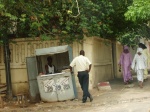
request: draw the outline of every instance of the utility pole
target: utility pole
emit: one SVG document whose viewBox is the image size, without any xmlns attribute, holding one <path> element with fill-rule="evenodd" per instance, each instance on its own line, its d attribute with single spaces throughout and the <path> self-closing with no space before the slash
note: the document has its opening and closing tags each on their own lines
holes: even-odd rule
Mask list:
<svg viewBox="0 0 150 112">
<path fill-rule="evenodd" d="M 5 38 L 4 41 L 4 46 L 3 44 L 4 52 L 4 60 L 5 66 L 6 78 L 7 90 L 7 94 L 6 92 L 7 96 L 7 97 L 9 100 L 12 99 L 12 88 L 11 79 L 10 66 L 10 54 L 9 43 L 9 39 Z"/>
</svg>

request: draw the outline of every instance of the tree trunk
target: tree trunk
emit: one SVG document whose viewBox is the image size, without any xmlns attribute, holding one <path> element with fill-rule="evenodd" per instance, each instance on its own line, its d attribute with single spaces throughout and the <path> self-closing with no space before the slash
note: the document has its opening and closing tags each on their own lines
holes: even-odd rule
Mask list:
<svg viewBox="0 0 150 112">
<path fill-rule="evenodd" d="M 12 88 L 11 79 L 10 66 L 10 53 L 9 46 L 9 42 L 7 39 L 4 43 L 4 47 L 3 45 L 4 49 L 4 59 L 5 65 L 6 79 L 7 88 L 7 92 L 6 95 L 7 93 L 7 98 L 10 99 L 12 98 Z"/>
</svg>

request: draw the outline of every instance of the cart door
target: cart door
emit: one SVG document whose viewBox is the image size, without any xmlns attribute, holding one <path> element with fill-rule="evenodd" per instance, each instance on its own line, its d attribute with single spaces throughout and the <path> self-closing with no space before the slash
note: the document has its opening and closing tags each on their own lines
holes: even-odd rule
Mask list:
<svg viewBox="0 0 150 112">
<path fill-rule="evenodd" d="M 78 98 L 78 94 L 76 93 L 78 93 L 76 87 L 75 75 L 73 73 L 72 76 L 72 80 L 74 92 L 75 98 Z M 72 49 L 69 45 L 68 47 L 69 59 L 70 63 L 71 63 L 73 59 L 73 54 Z"/>
<path fill-rule="evenodd" d="M 32 102 L 38 102 L 40 100 L 40 96 L 39 91 L 37 80 L 38 73 L 37 62 L 36 57 L 27 57 L 26 60 L 27 71 L 28 77 L 29 90 L 30 100 Z"/>
</svg>

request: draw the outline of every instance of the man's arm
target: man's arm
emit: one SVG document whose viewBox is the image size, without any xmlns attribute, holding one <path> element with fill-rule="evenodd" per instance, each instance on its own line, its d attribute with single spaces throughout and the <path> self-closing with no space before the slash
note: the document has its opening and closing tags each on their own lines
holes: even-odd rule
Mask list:
<svg viewBox="0 0 150 112">
<path fill-rule="evenodd" d="M 45 65 L 45 70 L 47 75 L 49 73 L 48 69 L 48 65 Z"/>
<path fill-rule="evenodd" d="M 76 58 L 74 59 L 73 60 L 70 64 L 70 67 L 69 68 L 71 73 L 73 73 L 72 68 L 73 67 L 75 66 L 75 62 Z"/>
<path fill-rule="evenodd" d="M 89 70 L 86 71 L 90 72 L 92 64 L 91 64 L 90 60 L 86 57 L 87 63 L 89 66 Z"/>
<path fill-rule="evenodd" d="M 72 69 L 71 65 L 69 68 L 71 73 L 73 72 Z"/>
<path fill-rule="evenodd" d="M 91 65 L 90 63 L 88 72 L 90 72 L 92 64 Z"/>
<path fill-rule="evenodd" d="M 58 72 L 55 66 L 56 65 L 52 65 L 54 66 L 54 73 L 57 73 Z"/>
</svg>

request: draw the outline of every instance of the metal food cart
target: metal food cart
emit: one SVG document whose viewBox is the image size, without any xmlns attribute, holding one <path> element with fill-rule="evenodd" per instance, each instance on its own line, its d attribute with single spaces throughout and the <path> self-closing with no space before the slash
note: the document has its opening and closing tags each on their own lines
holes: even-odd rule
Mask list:
<svg viewBox="0 0 150 112">
<path fill-rule="evenodd" d="M 76 88 L 75 79 L 74 75 L 71 74 L 69 70 L 64 71 L 69 67 L 69 65 L 73 58 L 72 53 L 72 49 L 69 45 L 65 45 L 63 46 L 50 47 L 48 48 L 36 49 L 35 52 L 36 56 L 32 57 L 27 57 L 26 59 L 27 65 L 27 69 L 29 85 L 29 90 L 30 98 L 31 102 L 36 102 L 40 99 L 43 101 L 51 102 L 52 101 L 60 101 L 77 98 L 77 92 Z M 53 63 L 56 67 L 58 71 L 58 73 L 50 74 L 45 74 L 45 64 L 47 64 L 47 57 L 50 56 L 53 58 Z M 39 75 L 39 74 L 43 74 L 44 75 Z"/>
</svg>

